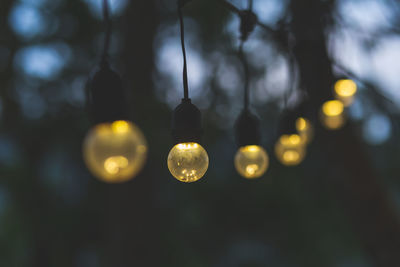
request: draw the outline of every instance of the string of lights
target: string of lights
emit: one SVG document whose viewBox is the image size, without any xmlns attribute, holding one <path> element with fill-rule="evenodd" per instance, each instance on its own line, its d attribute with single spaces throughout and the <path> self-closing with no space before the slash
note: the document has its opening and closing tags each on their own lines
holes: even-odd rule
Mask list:
<svg viewBox="0 0 400 267">
<path fill-rule="evenodd" d="M 108 1 L 103 0 L 103 13 L 105 28 L 104 44 L 99 69 L 90 81 L 88 87 L 88 109 L 93 122 L 93 127 L 88 133 L 83 144 L 83 155 L 87 166 L 94 176 L 105 182 L 112 183 L 126 182 L 136 176 L 144 166 L 147 158 L 147 141 L 140 129 L 129 119 L 128 105 L 125 100 L 121 77 L 109 67 L 108 54 L 112 32 L 112 26 Z M 269 167 L 269 157 L 267 152 L 261 145 L 260 119 L 250 110 L 250 79 L 251 73 L 244 49 L 246 41 L 256 26 L 259 26 L 273 36 L 288 58 L 292 81 L 289 94 L 298 89 L 296 61 L 289 45 L 289 31 L 280 29 L 276 30 L 260 22 L 253 10 L 253 1 L 249 0 L 247 9 L 241 10 L 224 0 L 217 1 L 240 17 L 240 44 L 238 48 L 238 55 L 243 68 L 243 109 L 235 123 L 235 133 L 238 149 L 234 159 L 234 165 L 238 173 L 244 178 L 253 179 L 263 176 Z M 173 145 L 167 157 L 167 166 L 173 177 L 182 182 L 189 183 L 197 181 L 206 174 L 209 164 L 209 156 L 200 141 L 203 133 L 200 110 L 191 101 L 189 96 L 188 65 L 185 44 L 185 33 L 183 8 L 189 1 L 177 0 L 177 10 L 180 26 L 180 38 L 183 61 L 182 81 L 183 85 L 183 97 L 180 104 L 174 109 L 172 116 L 172 137 Z M 283 165 L 292 166 L 300 164 L 305 159 L 307 147 L 313 139 L 315 121 L 308 107 L 308 102 L 306 97 L 297 107 L 291 109 L 285 101 L 285 107 L 278 130 L 278 137 L 274 148 L 276 157 Z M 340 129 L 346 122 L 346 108 L 352 104 L 357 90 L 357 85 L 352 79 L 339 79 L 333 87 L 332 98 L 322 104 L 318 115 L 323 126 L 330 131 Z"/>
<path fill-rule="evenodd" d="M 236 121 L 235 126 L 238 149 L 234 158 L 234 165 L 238 173 L 243 177 L 249 179 L 253 179 L 261 177 L 267 170 L 269 165 L 269 158 L 267 153 L 264 148 L 260 145 L 261 140 L 260 125 L 259 118 L 249 109 L 249 93 L 250 73 L 248 63 L 244 51 L 244 44 L 255 27 L 257 21 L 257 17 L 252 11 L 252 1 L 249 1 L 248 8 L 246 11 L 241 12 L 240 19 L 241 19 L 240 28 L 240 42 L 238 54 L 243 67 L 244 77 L 244 92 L 243 101 L 244 99 L 243 109 Z"/>
<path fill-rule="evenodd" d="M 181 33 L 181 42 L 183 58 L 183 79 L 184 97 L 179 105 L 175 109 L 173 113 L 172 124 L 172 133 L 174 145 L 168 154 L 167 165 L 170 172 L 176 179 L 182 182 L 194 182 L 202 178 L 208 169 L 209 161 L 208 154 L 201 144 L 202 127 L 200 110 L 193 104 L 188 96 L 189 94 L 187 74 L 187 67 L 185 46 L 184 33 L 184 21 L 182 13 L 182 9 L 184 6 L 185 1 L 179 1 L 177 6 Z"/>
<path fill-rule="evenodd" d="M 113 183 L 118 183 L 128 181 L 137 175 L 143 167 L 146 161 L 147 155 L 147 142 L 142 132 L 134 123 L 129 120 L 129 113 L 121 78 L 116 72 L 111 69 L 108 63 L 108 52 L 109 44 L 112 32 L 111 27 L 111 22 L 109 16 L 109 6 L 107 0 L 103 0 L 103 13 L 106 26 L 106 35 L 104 41 L 104 48 L 99 69 L 95 74 L 89 83 L 89 92 L 88 109 L 94 125 L 86 136 L 83 145 L 83 155 L 86 165 L 93 175 L 104 182 Z"/>
</svg>

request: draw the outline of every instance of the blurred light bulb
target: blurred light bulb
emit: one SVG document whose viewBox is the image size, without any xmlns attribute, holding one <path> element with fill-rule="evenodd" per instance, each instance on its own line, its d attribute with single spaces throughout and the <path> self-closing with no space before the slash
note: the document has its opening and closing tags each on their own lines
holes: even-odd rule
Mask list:
<svg viewBox="0 0 400 267">
<path fill-rule="evenodd" d="M 344 105 L 344 106 L 348 106 L 352 104 L 354 100 L 354 97 L 357 91 L 357 87 L 356 83 L 352 80 L 348 79 L 343 79 L 337 81 L 334 86 L 334 90 L 336 99 L 340 100 Z"/>
<path fill-rule="evenodd" d="M 309 120 L 305 118 L 301 117 L 298 117 L 295 123 L 296 129 L 302 139 L 303 142 L 307 144 L 310 143 L 313 138 L 314 134 L 314 128 Z"/>
<path fill-rule="evenodd" d="M 103 181 L 110 183 L 116 183 L 128 181 L 138 174 L 146 162 L 147 152 L 147 144 L 144 136 L 139 128 L 132 123 L 127 121 L 120 120 L 109 123 L 102 123 L 95 126 L 89 131 L 85 138 L 83 145 L 83 154 L 86 165 L 93 175 Z"/>
<path fill-rule="evenodd" d="M 169 172 L 178 180 L 184 182 L 194 182 L 202 178 L 208 169 L 209 161 L 208 155 L 206 151 L 200 144 L 192 142 L 185 143 L 180 143 L 176 145 L 170 150 L 167 161 Z"/>
<path fill-rule="evenodd" d="M 321 121 L 324 127 L 330 130 L 336 130 L 342 128 L 346 121 L 346 118 L 344 112 L 344 105 L 341 101 L 337 100 L 329 100 L 331 101 L 326 101 L 322 106 L 320 116 Z"/>
<path fill-rule="evenodd" d="M 300 164 L 303 160 L 305 156 L 306 152 L 305 143 L 303 139 L 297 134 L 292 134 L 290 135 L 282 135 L 275 145 L 275 153 L 278 160 L 283 164 L 288 166 L 292 166 Z"/>
<path fill-rule="evenodd" d="M 234 164 L 236 169 L 239 174 L 245 178 L 251 179 L 258 178 L 264 174 L 267 170 L 269 165 L 269 158 L 265 150 L 261 146 L 253 145 L 244 146 L 239 148 L 235 156 L 234 160 Z"/>
</svg>

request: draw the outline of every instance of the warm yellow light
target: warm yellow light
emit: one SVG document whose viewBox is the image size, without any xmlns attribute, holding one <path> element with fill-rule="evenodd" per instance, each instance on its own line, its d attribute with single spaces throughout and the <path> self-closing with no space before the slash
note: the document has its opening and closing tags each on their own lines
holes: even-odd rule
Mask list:
<svg viewBox="0 0 400 267">
<path fill-rule="evenodd" d="M 128 165 L 128 161 L 125 157 L 121 156 L 114 156 L 106 159 L 104 163 L 104 168 L 108 173 L 112 174 L 116 174 L 121 170 L 127 167 Z"/>
<path fill-rule="evenodd" d="M 282 135 L 275 145 L 275 153 L 278 160 L 283 164 L 288 166 L 292 166 L 300 164 L 303 160 L 305 156 L 306 152 L 305 144 L 300 136 L 296 134 L 290 135 Z"/>
<path fill-rule="evenodd" d="M 335 97 L 342 102 L 346 106 L 347 106 L 351 105 L 354 100 L 354 97 L 357 91 L 357 87 L 356 83 L 352 80 L 348 79 L 343 79 L 337 81 L 334 86 Z"/>
<path fill-rule="evenodd" d="M 253 145 L 245 146 L 239 148 L 235 156 L 234 160 L 234 164 L 236 169 L 239 174 L 245 178 L 252 179 L 257 178 L 263 175 L 267 171 L 269 164 L 269 158 L 265 150 L 261 146 Z"/>
<path fill-rule="evenodd" d="M 323 114 L 327 116 L 337 116 L 343 113 L 344 109 L 344 106 L 342 102 L 338 100 L 329 100 L 331 101 L 327 101 L 323 104 L 322 109 Z"/>
<path fill-rule="evenodd" d="M 174 146 L 169 153 L 167 161 L 169 172 L 178 180 L 184 182 L 194 182 L 202 178 L 208 169 L 209 161 L 208 155 L 206 151 L 200 144 L 192 142 L 186 143 L 181 143 Z"/>
<path fill-rule="evenodd" d="M 138 127 L 132 123 L 127 121 L 116 121 L 111 123 L 102 123 L 97 125 L 88 132 L 83 144 L 83 154 L 86 165 L 93 175 L 103 181 L 111 183 L 117 183 L 126 181 L 132 179 L 141 170 L 145 163 L 147 154 L 147 144 L 144 136 Z"/>
<path fill-rule="evenodd" d="M 331 130 L 337 130 L 343 127 L 346 122 L 346 117 L 343 115 L 345 114 L 341 114 L 337 116 L 327 116 L 321 115 L 321 120 L 322 124 L 326 129 Z"/>
<path fill-rule="evenodd" d="M 320 115 L 320 119 L 324 127 L 330 130 L 335 130 L 339 129 L 345 125 L 346 119 L 344 112 L 344 106 L 342 102 L 337 100 L 332 100 L 324 103 L 322 107 Z"/>
<path fill-rule="evenodd" d="M 291 134 L 289 135 L 282 135 L 279 140 L 280 143 L 286 146 L 292 146 L 294 147 L 304 145 L 304 143 L 302 139 L 299 134 Z"/>
<path fill-rule="evenodd" d="M 302 139 L 304 143 L 310 143 L 314 135 L 314 129 L 311 123 L 308 119 L 301 117 L 299 117 L 296 121 L 296 129 Z"/>
</svg>

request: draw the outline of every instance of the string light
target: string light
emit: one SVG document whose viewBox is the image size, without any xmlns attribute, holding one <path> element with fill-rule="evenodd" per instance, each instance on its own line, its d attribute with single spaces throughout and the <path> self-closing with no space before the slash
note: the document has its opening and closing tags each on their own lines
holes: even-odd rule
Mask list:
<svg viewBox="0 0 400 267">
<path fill-rule="evenodd" d="M 200 144 L 200 140 L 202 131 L 201 122 L 201 114 L 197 107 L 190 102 L 189 94 L 187 72 L 187 64 L 184 37 L 184 22 L 181 9 L 184 5 L 184 1 L 178 1 L 178 14 L 180 23 L 182 52 L 183 56 L 183 81 L 184 97 L 180 105 L 174 110 L 172 122 L 172 133 L 175 144 L 169 153 L 167 160 L 168 169 L 173 176 L 178 180 L 182 182 L 195 182 L 202 178 L 208 169 L 209 161 L 208 155 L 205 149 Z"/>
<path fill-rule="evenodd" d="M 305 144 L 300 135 L 296 134 L 283 134 L 279 139 L 275 145 L 275 153 L 277 158 L 283 165 L 290 166 L 294 166 L 300 164 L 303 160 L 306 154 L 306 149 Z"/>
<path fill-rule="evenodd" d="M 295 108 L 287 109 L 282 113 L 280 123 L 278 130 L 279 136 L 274 148 L 275 155 L 279 162 L 286 166 L 295 166 L 299 164 L 305 159 L 307 144 L 311 141 L 313 133 L 313 128 L 309 119 L 306 119 L 306 101 Z M 299 115 L 303 115 L 300 118 Z"/>
<path fill-rule="evenodd" d="M 334 86 L 334 90 L 335 96 L 336 99 L 341 101 L 344 105 L 346 107 L 350 106 L 353 103 L 355 94 L 357 93 L 357 86 L 355 82 L 353 80 L 349 79 L 341 79 L 336 82 Z"/>
<path fill-rule="evenodd" d="M 249 1 L 249 9 L 241 12 L 241 22 L 240 26 L 241 36 L 241 41 L 239 49 L 239 57 L 242 63 L 244 71 L 244 107 L 242 112 L 236 122 L 236 137 L 239 147 L 234 158 L 234 165 L 238 173 L 243 177 L 249 179 L 253 179 L 261 177 L 267 170 L 269 165 L 269 158 L 267 152 L 259 145 L 260 139 L 259 119 L 249 111 L 249 68 L 243 50 L 244 43 L 256 24 L 257 18 L 251 10 L 252 5 L 252 1 Z"/>
<path fill-rule="evenodd" d="M 297 118 L 295 123 L 296 129 L 303 142 L 306 144 L 308 144 L 312 141 L 314 134 L 314 128 L 310 120 L 304 117 L 301 117 Z"/>
<path fill-rule="evenodd" d="M 169 171 L 174 177 L 180 181 L 185 182 L 194 182 L 202 178 L 206 172 L 208 168 L 209 161 L 207 153 L 203 147 L 199 144 L 194 142 L 178 143 L 172 148 L 168 156 L 167 162 Z"/>
<path fill-rule="evenodd" d="M 234 164 L 237 171 L 242 177 L 250 179 L 258 178 L 262 176 L 267 170 L 269 165 L 269 158 L 267 153 L 263 147 L 256 145 L 246 145 L 248 146 L 243 146 L 239 148 L 235 156 L 234 160 Z"/>
<path fill-rule="evenodd" d="M 111 34 L 111 23 L 109 17 L 109 9 L 107 0 L 103 0 L 103 5 L 104 17 L 107 27 L 103 53 L 99 70 L 90 82 L 88 100 L 90 113 L 95 125 L 92 128 L 87 134 L 83 143 L 83 155 L 86 165 L 93 175 L 104 182 L 113 183 L 118 183 L 128 181 L 137 175 L 143 167 L 146 161 L 147 153 L 147 142 L 141 130 L 133 123 L 129 121 L 121 77 L 110 68 L 107 60 L 109 43 Z"/>
<path fill-rule="evenodd" d="M 147 146 L 145 138 L 139 128 L 129 121 L 120 120 L 109 123 L 100 123 L 93 127 L 88 133 L 84 141 L 83 148 L 83 153 L 86 164 L 91 172 L 98 178 L 103 181 L 112 183 L 123 182 L 129 180 L 136 175 L 142 168 L 146 160 Z"/>
<path fill-rule="evenodd" d="M 344 112 L 344 105 L 341 101 L 337 100 L 330 100 L 323 103 L 323 104 L 321 108 L 320 117 L 322 124 L 326 129 L 331 130 L 337 130 L 343 127 L 346 121 L 346 118 Z"/>
</svg>

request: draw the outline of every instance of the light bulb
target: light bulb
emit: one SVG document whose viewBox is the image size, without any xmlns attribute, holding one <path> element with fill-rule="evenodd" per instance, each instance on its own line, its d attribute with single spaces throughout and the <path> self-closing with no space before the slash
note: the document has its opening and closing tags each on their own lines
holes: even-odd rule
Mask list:
<svg viewBox="0 0 400 267">
<path fill-rule="evenodd" d="M 340 100 L 344 105 L 344 106 L 348 106 L 352 104 L 354 100 L 354 97 L 357 91 L 357 86 L 355 82 L 353 80 L 349 79 L 343 79 L 337 81 L 334 86 L 334 90 L 336 99 Z"/>
<path fill-rule="evenodd" d="M 194 182 L 202 178 L 208 169 L 209 161 L 208 155 L 206 151 L 200 144 L 192 142 L 185 143 L 180 143 L 176 145 L 170 150 L 167 161 L 169 171 L 176 179 L 182 182 L 188 182 L 186 183 Z"/>
<path fill-rule="evenodd" d="M 288 166 L 292 166 L 300 164 L 303 160 L 305 156 L 306 152 L 305 144 L 300 135 L 296 134 L 291 134 L 289 135 L 282 135 L 275 145 L 275 153 L 278 160 L 283 164 Z"/>
<path fill-rule="evenodd" d="M 249 145 L 247 146 L 243 146 L 239 148 L 235 156 L 234 160 L 234 164 L 236 169 L 239 174 L 245 178 L 251 179 L 258 178 L 264 174 L 267 170 L 269 165 L 269 158 L 265 150 L 261 146 L 253 145 Z"/>
<path fill-rule="evenodd" d="M 346 118 L 344 112 L 344 105 L 341 101 L 337 100 L 329 100 L 331 101 L 326 101 L 322 106 L 320 116 L 321 121 L 324 127 L 330 130 L 336 130 L 342 128 L 346 121 Z"/>
<path fill-rule="evenodd" d="M 303 142 L 307 144 L 310 143 L 314 135 L 314 129 L 311 123 L 308 119 L 302 117 L 298 117 L 300 118 L 297 118 L 295 123 L 296 129 L 302 139 Z"/>
<path fill-rule="evenodd" d="M 83 144 L 83 154 L 86 165 L 93 175 L 104 182 L 113 183 L 125 182 L 133 178 L 142 168 L 146 162 L 147 152 L 147 144 L 144 136 L 139 128 L 129 121 L 118 120 L 111 123 L 100 123 L 93 127 L 87 134 Z"/>
</svg>

